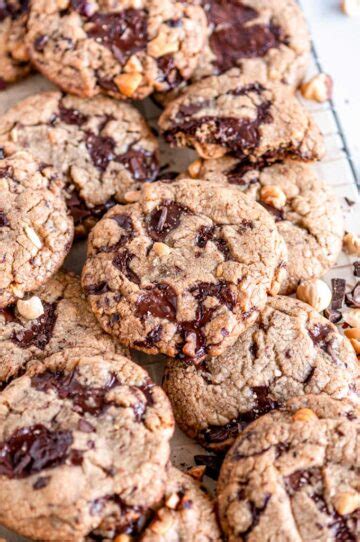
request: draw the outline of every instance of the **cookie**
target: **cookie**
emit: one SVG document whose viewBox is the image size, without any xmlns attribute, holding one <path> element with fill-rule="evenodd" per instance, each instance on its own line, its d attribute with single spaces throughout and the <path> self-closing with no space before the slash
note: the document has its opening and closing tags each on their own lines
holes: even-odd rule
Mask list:
<svg viewBox="0 0 360 542">
<path fill-rule="evenodd" d="M 250 540 L 255 541 L 289 542 L 338 541 L 355 541 L 360 539 L 359 513 L 360 509 L 360 452 L 359 448 L 360 426 L 360 410 L 350 402 L 315 396 L 309 396 L 290 402 L 285 411 L 275 411 L 254 422 L 237 440 L 223 463 L 218 489 L 219 516 L 225 533 L 229 542 Z"/>
<path fill-rule="evenodd" d="M 190 2 L 171 0 L 148 0 L 132 1 L 118 0 L 112 3 L 102 0 L 83 1 L 75 0 L 66 0 L 60 3 L 56 0 L 33 0 L 29 16 L 27 42 L 32 62 L 47 77 L 66 91 L 84 97 L 92 97 L 102 92 L 121 99 L 143 99 L 155 90 L 162 92 L 175 88 L 191 76 L 194 71 L 206 37 L 206 17 L 202 8 Z"/>
<path fill-rule="evenodd" d="M 40 360 L 65 349 L 89 349 L 101 352 L 118 352 L 130 357 L 130 353 L 102 331 L 90 309 L 81 288 L 79 279 L 72 273 L 59 272 L 28 299 L 9 306 L 0 311 L 0 382 L 6 382 L 25 371 L 27 363 L 35 358 Z"/>
<path fill-rule="evenodd" d="M 51 168 L 34 160 L 28 152 L 20 152 L 0 161 L 0 309 L 22 298 L 42 285 L 54 274 L 61 265 L 71 246 L 73 235 L 73 220 L 68 214 L 62 191 L 62 184 L 56 172 Z"/>
<path fill-rule="evenodd" d="M 136 525 L 127 534 L 129 538 L 124 538 L 124 542 L 129 541 L 141 540 L 141 542 L 168 542 L 175 541 L 198 542 L 221 542 L 220 532 L 216 519 L 213 502 L 202 487 L 188 475 L 170 466 L 166 483 L 164 496 L 160 504 Z M 119 533 L 116 524 L 120 517 L 110 517 L 93 533 L 88 537 L 87 542 L 100 540 L 104 542 L 116 540 Z M 120 509 L 117 514 L 121 514 Z M 142 522 L 145 526 L 141 527 Z"/>
<path fill-rule="evenodd" d="M 255 79 L 260 72 L 267 75 L 269 79 L 279 81 L 293 87 L 297 87 L 305 75 L 310 59 L 310 38 L 304 16 L 298 4 L 293 0 L 233 0 L 226 2 L 222 0 L 199 0 L 205 11 L 207 18 L 208 30 L 206 43 L 196 69 L 191 78 L 191 83 L 212 75 L 219 75 L 235 67 L 239 67 L 242 72 L 253 72 Z M 176 89 L 165 94 L 157 94 L 155 99 L 165 106 L 180 90 Z M 185 81 L 181 88 L 187 86 Z"/>
<path fill-rule="evenodd" d="M 344 232 L 343 217 L 339 202 L 325 182 L 318 177 L 312 166 L 298 161 L 288 160 L 268 166 L 264 163 L 255 165 L 229 157 L 224 157 L 219 159 L 209 160 L 197 160 L 190 166 L 186 176 L 210 181 L 214 183 L 235 185 L 265 207 L 274 217 L 279 231 L 286 243 L 288 251 L 287 277 L 282 285 L 281 293 L 288 294 L 295 291 L 301 281 L 322 276 L 334 265 L 340 253 Z"/>
<path fill-rule="evenodd" d="M 218 357 L 209 357 L 198 366 L 176 360 L 168 360 L 165 373 L 164 388 L 171 401 L 177 422 L 187 435 L 198 440 L 205 447 L 221 452 L 227 449 L 239 433 L 252 421 L 268 411 L 278 407 L 291 397 L 307 394 L 324 394 L 339 399 L 348 397 L 355 401 L 360 399 L 360 375 L 356 356 L 348 340 L 337 331 L 336 327 L 306 304 L 289 297 L 276 296 L 271 298 L 255 324 L 241 335 L 235 344 Z"/>
<path fill-rule="evenodd" d="M 286 158 L 300 159 L 306 161 L 320 159 L 324 153 L 321 133 L 308 112 L 299 102 L 288 87 L 280 83 L 271 81 L 267 77 L 244 74 L 237 67 L 222 75 L 209 77 L 190 86 L 183 94 L 168 105 L 158 121 L 166 141 L 173 146 L 182 147 L 194 147 L 203 158 L 218 158 L 229 153 L 241 159 L 248 157 L 253 163 L 261 159 L 271 161 Z"/>
<path fill-rule="evenodd" d="M 105 97 L 98 97 L 91 100 L 84 100 L 57 92 L 47 92 L 32 96 L 19 103 L 0 118 L 0 146 L 5 152 L 12 151 L 20 146 L 27 149 L 42 162 L 54 165 L 61 174 L 67 186 L 67 198 L 68 206 L 74 218 L 78 234 L 85 233 L 109 207 L 122 200 L 125 192 L 136 189 L 145 182 L 152 182 L 159 172 L 158 153 L 158 144 L 146 122 L 138 111 L 129 104 L 119 103 Z"/>
<path fill-rule="evenodd" d="M 30 70 L 29 56 L 25 42 L 26 25 L 28 14 L 28 0 L 2 0 L 0 4 L 0 90 L 6 87 L 6 83 L 11 83 L 16 81 L 27 75 Z"/>
<path fill-rule="evenodd" d="M 124 357 L 113 353 L 97 355 L 77 355 L 70 351 L 65 350 L 28 367 L 26 374 L 12 381 L 0 394 L 0 520 L 3 525 L 23 535 L 39 540 L 76 542 L 98 527 L 113 507 L 121 508 L 124 529 L 148 508 L 161 499 L 165 488 L 166 466 L 169 459 L 169 441 L 173 432 L 173 420 L 170 406 L 164 392 L 154 384 L 144 370 Z"/>
<path fill-rule="evenodd" d="M 218 75 L 238 66 L 245 68 L 250 62 L 254 70 L 265 72 L 270 79 L 280 81 L 296 87 L 304 77 L 310 58 L 310 38 L 304 16 L 298 4 L 293 0 L 232 0 L 228 3 L 221 0 L 202 0 L 201 3 L 207 16 L 208 28 L 208 40 L 192 80 L 198 80 L 211 75 Z"/>
<path fill-rule="evenodd" d="M 205 182 L 186 179 L 169 184 L 161 182 L 144 185 L 136 203 L 112 208 L 94 228 L 89 238 L 88 255 L 82 274 L 82 284 L 94 312 L 105 331 L 117 337 L 122 344 L 152 354 L 164 353 L 170 356 L 199 361 L 207 354 L 218 355 L 234 342 L 239 335 L 254 322 L 266 303 L 268 293 L 276 293 L 284 275 L 285 245 L 278 233 L 273 219 L 262 207 L 235 188 L 215 186 Z"/>
</svg>

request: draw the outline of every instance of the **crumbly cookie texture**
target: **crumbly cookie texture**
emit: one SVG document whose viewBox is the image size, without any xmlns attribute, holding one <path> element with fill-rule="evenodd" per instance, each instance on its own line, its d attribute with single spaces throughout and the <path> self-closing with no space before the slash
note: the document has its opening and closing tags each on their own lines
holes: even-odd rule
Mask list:
<svg viewBox="0 0 360 542">
<path fill-rule="evenodd" d="M 78 234 L 84 233 L 91 228 L 104 212 L 118 201 L 122 201 L 125 191 L 135 190 L 145 181 L 150 182 L 155 179 L 159 170 L 158 155 L 158 144 L 145 120 L 137 110 L 129 104 L 118 102 L 105 97 L 84 100 L 57 92 L 47 92 L 32 96 L 19 103 L 0 118 L 0 148 L 4 153 L 11 152 L 20 147 L 24 147 L 43 163 L 52 164 L 60 173 L 66 185 L 68 206 L 74 218 Z"/>
<path fill-rule="evenodd" d="M 169 403 L 163 391 L 153 383 L 144 370 L 124 357 L 113 353 L 98 355 L 77 355 L 70 351 L 65 350 L 30 366 L 25 375 L 16 379 L 2 391 L 0 399 L 0 497 L 0 519 L 2 524 L 20 534 L 39 540 L 76 542 L 100 525 L 104 518 L 121 509 L 124 532 L 147 509 L 161 499 L 165 488 L 166 470 L 170 450 L 169 441 L 173 432 L 173 419 Z"/>
<path fill-rule="evenodd" d="M 359 522 L 360 458 L 359 448 L 360 420 L 359 408 L 347 400 L 339 401 L 325 397 L 311 395 L 290 402 L 285 411 L 276 411 L 261 418 L 249 426 L 239 437 L 223 463 L 218 488 L 219 516 L 225 533 L 229 542 L 249 540 L 262 542 L 271 541 L 311 542 L 315 540 L 354 541 L 360 538 Z"/>
<path fill-rule="evenodd" d="M 357 359 L 349 341 L 339 333 L 336 327 L 306 304 L 288 297 L 277 296 L 271 298 L 255 324 L 241 335 L 235 344 L 218 357 L 209 357 L 198 366 L 176 360 L 169 360 L 165 371 L 164 388 L 171 401 L 177 422 L 190 437 L 195 438 L 207 448 L 222 451 L 228 448 L 241 430 L 258 417 L 279 406 L 292 397 L 307 394 L 324 394 L 338 399 L 350 398 L 355 402 L 360 400 L 360 377 Z"/>
<path fill-rule="evenodd" d="M 238 186 L 246 194 L 262 204 L 274 217 L 279 231 L 286 243 L 288 251 L 288 274 L 281 288 L 281 293 L 288 294 L 295 291 L 300 281 L 322 276 L 334 265 L 340 253 L 344 231 L 343 217 L 339 202 L 325 182 L 318 177 L 312 166 L 298 161 L 288 160 L 268 166 L 264 163 L 255 165 L 248 162 L 243 162 L 231 157 L 224 157 L 219 159 L 209 160 L 196 160 L 185 175 L 221 184 Z"/>
<path fill-rule="evenodd" d="M 73 221 L 67 211 L 62 191 L 63 185 L 54 169 L 38 162 L 28 152 L 20 152 L 0 161 L 0 308 L 3 308 L 44 284 L 61 265 L 71 246 L 73 235 Z"/>
<path fill-rule="evenodd" d="M 32 61 L 41 72 L 64 90 L 83 97 L 91 97 L 102 92 L 118 98 L 143 99 L 155 90 L 163 92 L 176 87 L 191 76 L 195 69 L 206 38 L 206 17 L 203 9 L 192 2 L 169 0 L 118 0 L 114 3 L 106 0 L 65 0 L 60 2 L 56 0 L 34 0 L 31 4 L 28 26 L 27 43 Z"/>
<path fill-rule="evenodd" d="M 144 185 L 137 203 L 112 208 L 95 227 L 89 236 L 88 257 L 82 273 L 82 285 L 88 296 L 93 311 L 106 331 L 115 336 L 125 345 L 153 354 L 161 353 L 198 361 L 207 354 L 219 354 L 232 344 L 241 333 L 254 322 L 266 303 L 268 293 L 277 293 L 285 272 L 286 250 L 272 217 L 260 206 L 235 188 L 215 186 L 205 182 L 186 179 L 169 184 L 157 183 Z"/>
<path fill-rule="evenodd" d="M 26 300 L 20 300 L 16 303 L 0 310 L 0 382 L 6 382 L 25 371 L 28 362 L 34 359 L 42 360 L 52 354 L 72 348 L 77 352 L 81 349 L 103 352 L 116 352 L 130 357 L 129 351 L 123 347 L 102 331 L 89 306 L 82 291 L 79 278 L 71 273 L 59 272 Z"/>
<path fill-rule="evenodd" d="M 164 497 L 159 505 L 130 530 L 124 538 L 124 542 L 131 542 L 139 539 L 143 542 L 169 542 L 183 540 L 187 542 L 221 542 L 221 536 L 215 515 L 214 504 L 203 488 L 192 478 L 188 475 L 171 466 L 168 472 L 168 477 L 166 481 Z M 118 533 L 117 526 L 118 518 L 114 516 L 103 523 L 86 541 L 100 540 L 104 542 L 111 541 L 122 541 L 121 537 Z M 141 526 L 141 522 L 147 524 L 145 528 Z"/>
<path fill-rule="evenodd" d="M 297 86 L 304 76 L 310 57 L 310 38 L 304 16 L 298 4 L 293 0 L 233 0 L 226 2 L 219 0 L 200 0 L 207 16 L 208 28 L 208 39 L 197 69 L 191 80 L 198 80 L 210 75 L 218 75 L 236 66 L 245 66 L 251 63 L 258 72 L 263 70 L 270 79 L 285 82 L 292 86 Z"/>
<path fill-rule="evenodd" d="M 28 74 L 30 70 L 29 56 L 25 42 L 26 25 L 28 14 L 28 2 L 25 0 L 3 0 L 0 5 L 0 89 L 7 83 L 15 82 Z"/>
<path fill-rule="evenodd" d="M 167 141 L 173 146 L 184 147 L 194 147 L 203 158 L 218 158 L 229 153 L 241 159 L 248 158 L 255 163 L 261 158 L 270 161 L 286 158 L 292 158 L 306 161 L 319 159 L 324 155 L 323 141 L 320 131 L 309 114 L 296 98 L 287 86 L 270 80 L 262 75 L 245 74 L 236 68 L 222 75 L 209 77 L 190 86 L 183 94 L 168 105 L 158 121 Z"/>
</svg>

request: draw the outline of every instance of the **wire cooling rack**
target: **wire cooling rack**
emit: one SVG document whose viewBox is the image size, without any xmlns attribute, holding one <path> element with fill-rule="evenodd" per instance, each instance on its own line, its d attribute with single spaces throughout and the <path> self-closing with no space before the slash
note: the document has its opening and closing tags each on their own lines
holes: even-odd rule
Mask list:
<svg viewBox="0 0 360 542">
<path fill-rule="evenodd" d="M 331 187 L 340 200 L 344 214 L 345 226 L 347 231 L 360 233 L 360 204 L 359 191 L 360 183 L 341 124 L 341 116 L 335 108 L 332 101 L 321 104 L 305 101 L 300 95 L 299 98 L 312 113 L 324 136 L 326 148 L 326 155 L 323 161 L 315 165 L 319 174 Z M 39 91 L 55 88 L 39 75 L 35 75 L 1 93 L 0 94 L 0 114 L 22 99 Z M 177 428 L 172 443 L 172 462 L 181 469 L 185 470 L 194 465 L 194 456 L 207 454 L 205 450 L 187 437 Z M 164 142 L 160 141 L 162 160 L 162 167 L 164 171 L 183 171 L 196 155 L 193 151 L 187 150 L 172 151 Z M 352 271 L 353 259 L 342 251 L 335 267 L 324 277 L 329 284 L 333 277 L 346 279 L 348 289 L 352 288 L 356 281 Z M 76 243 L 65 263 L 67 269 L 80 273 L 84 260 L 86 248 L 85 243 Z M 157 383 L 161 384 L 164 362 L 139 354 L 136 359 L 145 366 L 151 376 Z M 156 131 L 160 109 L 149 99 L 138 106 Z M 313 48 L 312 60 L 307 77 L 312 76 L 322 71 L 321 64 L 315 49 Z M 0 527 L 0 534 L 9 542 L 24 542 L 28 539 L 16 535 Z M 214 483 L 208 477 L 204 481 L 210 490 L 214 490 Z"/>
</svg>

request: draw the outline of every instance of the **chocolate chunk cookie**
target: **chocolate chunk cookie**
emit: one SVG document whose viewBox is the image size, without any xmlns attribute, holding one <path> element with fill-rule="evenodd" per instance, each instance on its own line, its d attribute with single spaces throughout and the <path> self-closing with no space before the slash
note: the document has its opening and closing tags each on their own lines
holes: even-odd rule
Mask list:
<svg viewBox="0 0 360 542">
<path fill-rule="evenodd" d="M 170 406 L 164 392 L 154 384 L 144 370 L 124 357 L 113 353 L 92 356 L 76 355 L 71 351 L 65 350 L 40 362 L 36 362 L 29 367 L 25 375 L 16 379 L 3 390 L 0 396 L 0 520 L 3 525 L 23 535 L 40 540 L 75 542 L 81 540 L 90 532 L 97 528 L 114 507 L 121 509 L 124 531 L 148 508 L 161 500 L 165 487 L 166 467 L 169 457 L 169 441 L 173 432 L 173 420 Z"/>
<path fill-rule="evenodd" d="M 29 292 L 33 291 L 46 282 L 61 265 L 71 246 L 73 235 L 73 220 L 68 214 L 62 191 L 62 183 L 53 169 L 34 160 L 28 152 L 20 152 L 0 161 L 0 309 L 22 298 Z"/>
<path fill-rule="evenodd" d="M 4 89 L 6 84 L 16 81 L 28 74 L 30 70 L 29 57 L 25 42 L 26 25 L 28 14 L 28 0 L 1 0 L 0 5 L 0 90 Z"/>
<path fill-rule="evenodd" d="M 340 541 L 355 542 L 360 539 L 360 455 L 359 451 L 360 431 L 360 409 L 347 401 L 338 401 L 327 397 L 309 396 L 289 402 L 285 411 L 275 411 L 261 418 L 249 426 L 237 440 L 226 458 L 222 467 L 218 490 L 219 513 L 223 529 L 229 541 L 289 542 Z"/>
<path fill-rule="evenodd" d="M 111 2 L 104 0 L 32 0 L 29 19 L 27 41 L 32 61 L 42 73 L 65 90 L 83 97 L 90 97 L 100 93 L 106 93 L 118 98 L 143 99 L 155 90 L 163 92 L 176 87 L 191 76 L 194 71 L 206 37 L 206 17 L 202 8 L 190 2 L 170 0 L 118 0 Z"/>
<path fill-rule="evenodd" d="M 293 0 L 200 0 L 207 16 L 208 28 L 208 38 L 205 49 L 200 58 L 199 65 L 191 80 L 198 80 L 210 75 L 218 75 L 236 66 L 245 67 L 251 63 L 253 69 L 259 72 L 264 71 L 270 79 L 281 81 L 296 87 L 304 76 L 310 57 L 310 39 L 304 16 L 297 3 Z"/>
<path fill-rule="evenodd" d="M 189 476 L 183 473 L 174 467 L 170 467 L 166 484 L 164 496 L 161 503 L 145 517 L 145 516 L 127 532 L 130 541 L 141 540 L 141 542 L 170 542 L 175 541 L 198 542 L 221 542 L 221 537 L 214 510 L 214 504 L 202 487 Z M 117 509 L 119 513 L 107 518 L 99 528 L 88 537 L 88 542 L 101 540 L 103 542 L 118 540 L 119 529 L 116 524 L 119 522 L 121 532 L 121 510 Z M 142 524 L 146 524 L 145 528 Z"/>
<path fill-rule="evenodd" d="M 194 147 L 203 158 L 218 158 L 228 153 L 242 159 L 248 157 L 253 163 L 260 159 L 272 161 L 282 158 L 295 158 L 307 161 L 322 158 L 324 151 L 321 133 L 306 109 L 301 105 L 288 87 L 280 83 L 270 81 L 267 77 L 244 74 L 237 67 L 222 75 L 209 77 L 192 85 L 178 98 L 169 104 L 159 119 L 159 123 L 167 142 L 173 146 L 184 147 Z"/>
<path fill-rule="evenodd" d="M 289 160 L 268 166 L 264 163 L 256 165 L 229 157 L 213 160 L 196 160 L 190 167 L 186 175 L 220 184 L 231 184 L 238 187 L 265 207 L 274 217 L 279 231 L 285 240 L 288 251 L 288 273 L 280 292 L 286 294 L 293 292 L 302 280 L 323 276 L 335 263 L 341 251 L 344 229 L 342 212 L 338 201 L 324 181 L 319 179 L 313 168 L 305 163 Z"/>
<path fill-rule="evenodd" d="M 278 233 L 272 217 L 259 205 L 233 187 L 214 186 L 204 182 L 187 179 L 170 184 L 158 183 L 144 185 L 136 203 L 112 208 L 95 227 L 89 238 L 88 256 L 82 275 L 82 285 L 89 298 L 92 309 L 106 331 L 119 338 L 121 343 L 151 354 L 163 353 L 185 359 L 190 358 L 199 361 L 207 354 L 220 355 L 247 328 L 253 324 L 266 302 L 268 293 L 276 293 L 284 276 L 285 244 Z"/>
<path fill-rule="evenodd" d="M 143 182 L 152 182 L 158 174 L 158 144 L 149 127 L 139 112 L 129 104 L 119 103 L 105 97 L 98 97 L 91 100 L 84 100 L 54 92 L 48 92 L 35 95 L 19 103 L 0 118 L 0 148 L 7 152 L 21 146 L 29 150 L 42 162 L 54 165 L 61 174 L 67 186 L 67 202 L 76 224 L 78 234 L 86 232 L 107 209 L 122 199 L 125 191 L 137 189 Z"/>
<path fill-rule="evenodd" d="M 170 398 L 178 424 L 191 437 L 195 438 L 207 448 L 222 451 L 229 447 L 238 433 L 252 421 L 271 410 L 278 407 L 289 398 L 306 394 L 324 394 L 341 399 L 348 396 L 355 401 L 360 401 L 360 374 L 356 356 L 348 340 L 339 333 L 336 327 L 306 304 L 292 298 L 278 296 L 271 298 L 255 324 L 241 335 L 235 344 L 226 350 L 221 356 L 207 358 L 199 366 L 170 359 L 167 364 L 164 381 L 164 388 Z"/>
<path fill-rule="evenodd" d="M 90 309 L 81 288 L 79 279 L 71 273 L 59 272 L 29 298 L 0 310 L 0 382 L 6 382 L 26 369 L 27 363 L 35 358 L 41 360 L 54 353 L 59 352 L 66 348 L 83 349 L 89 349 L 101 352 L 118 352 L 130 357 L 130 353 L 102 331 Z"/>
</svg>

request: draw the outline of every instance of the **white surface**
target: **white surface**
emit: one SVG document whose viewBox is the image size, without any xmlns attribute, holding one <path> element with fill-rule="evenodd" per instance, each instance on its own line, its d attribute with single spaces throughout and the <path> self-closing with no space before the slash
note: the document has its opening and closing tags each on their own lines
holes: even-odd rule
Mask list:
<svg viewBox="0 0 360 542">
<path fill-rule="evenodd" d="M 300 0 L 309 24 L 315 48 L 324 71 L 332 76 L 334 83 L 334 104 L 338 113 L 346 138 L 357 174 L 358 183 L 360 179 L 360 17 L 348 17 L 340 10 L 340 0 Z"/>
<path fill-rule="evenodd" d="M 333 76 L 335 85 L 334 102 L 351 151 L 358 178 L 360 173 L 360 100 L 359 96 L 360 82 L 359 66 L 360 40 L 360 19 L 354 20 L 346 17 L 338 10 L 338 0 L 301 0 L 310 22 L 316 50 L 320 58 L 322 68 Z M 334 116 L 328 103 L 322 105 L 303 101 L 313 114 L 324 134 L 327 152 L 325 159 L 316 166 L 321 176 L 328 182 L 339 197 L 344 210 L 344 216 L 347 230 L 360 232 L 360 203 L 353 173 L 343 148 L 343 142 Z M 21 99 L 39 90 L 51 88 L 51 85 L 39 76 L 34 76 L 0 94 L 0 113 Z M 193 454 L 205 454 L 204 450 L 188 439 L 178 429 L 172 443 L 172 461 L 182 469 L 193 464 Z M 191 151 L 183 151 L 171 152 L 166 145 L 162 144 L 162 163 L 169 163 L 169 170 L 174 167 L 178 170 L 184 168 L 194 155 Z M 352 274 L 351 258 L 342 253 L 337 264 L 325 277 L 328 282 L 334 277 L 346 278 L 349 289 L 354 285 L 355 279 Z M 77 244 L 73 249 L 66 263 L 67 268 L 80 272 L 85 246 Z M 162 366 L 161 362 L 146 364 L 150 375 L 159 383 L 161 382 Z M 149 99 L 141 108 L 145 111 L 149 120 L 155 125 L 158 112 Z M 0 536 L 4 536 L 8 542 L 20 542 L 25 540 L 0 528 Z M 309 75 L 318 71 L 314 60 L 309 70 Z M 359 203 L 350 207 L 345 202 L 344 197 Z"/>
</svg>

